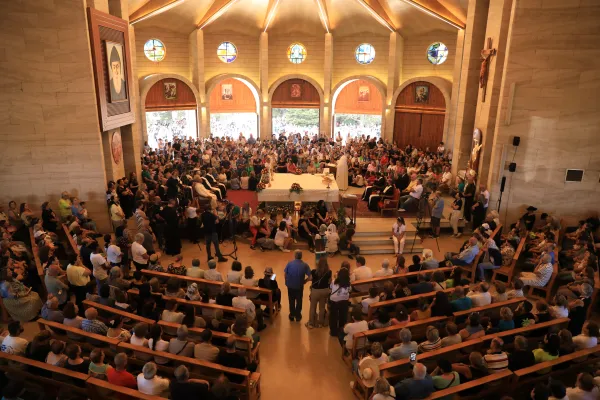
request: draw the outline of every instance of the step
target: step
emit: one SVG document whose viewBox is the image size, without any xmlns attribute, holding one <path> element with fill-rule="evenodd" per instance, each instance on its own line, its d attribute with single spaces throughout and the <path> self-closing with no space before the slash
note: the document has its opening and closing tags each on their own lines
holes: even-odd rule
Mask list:
<svg viewBox="0 0 600 400">
<path fill-rule="evenodd" d="M 445 229 L 452 229 L 452 227 L 449 221 L 441 221 L 440 224 L 440 228 Z M 420 226 L 421 229 L 431 229 L 431 225 L 430 221 L 426 221 L 428 222 L 422 222 Z M 465 225 L 465 220 L 459 220 L 458 225 L 459 228 L 465 228 L 466 224 Z M 412 225 L 416 230 L 417 224 L 418 223 L 414 222 L 413 221 Z"/>
<path fill-rule="evenodd" d="M 393 245 L 388 246 L 382 245 L 365 245 L 363 246 L 359 246 L 361 255 L 389 254 L 394 255 L 395 251 Z M 422 253 L 424 247 L 417 241 L 411 252 L 412 243 L 406 243 L 404 250 L 404 254 Z M 342 252 L 342 254 L 346 254 L 348 252 Z"/>
<path fill-rule="evenodd" d="M 393 245 L 390 233 L 385 234 L 381 234 L 376 236 L 372 235 L 361 236 L 355 235 L 352 242 L 359 246 L 368 245 Z M 415 232 L 407 232 L 405 237 L 407 242 L 412 241 L 415 235 Z"/>
</svg>

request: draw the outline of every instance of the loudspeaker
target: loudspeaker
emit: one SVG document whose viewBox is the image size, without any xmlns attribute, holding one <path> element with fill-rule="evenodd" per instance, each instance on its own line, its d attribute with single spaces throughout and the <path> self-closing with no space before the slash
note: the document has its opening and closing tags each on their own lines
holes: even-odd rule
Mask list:
<svg viewBox="0 0 600 400">
<path fill-rule="evenodd" d="M 513 139 L 513 146 L 514 146 L 518 147 L 520 143 L 520 137 L 516 136 Z"/>
<path fill-rule="evenodd" d="M 500 191 L 501 193 L 504 192 L 506 181 L 506 177 L 502 177 Z"/>
<path fill-rule="evenodd" d="M 509 171 L 511 172 L 515 172 L 516 170 L 516 165 L 517 167 L 516 163 L 512 162 L 509 165 Z"/>
</svg>

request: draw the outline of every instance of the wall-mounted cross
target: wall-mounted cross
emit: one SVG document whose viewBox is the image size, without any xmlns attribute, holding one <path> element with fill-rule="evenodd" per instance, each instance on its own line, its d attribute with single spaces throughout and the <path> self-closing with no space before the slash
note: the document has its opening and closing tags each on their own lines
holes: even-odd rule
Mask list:
<svg viewBox="0 0 600 400">
<path fill-rule="evenodd" d="M 496 49 L 492 48 L 492 38 L 487 38 L 487 46 L 481 52 L 482 61 L 481 65 L 479 82 L 480 80 L 480 86 L 483 90 L 482 95 L 482 102 L 485 102 L 487 85 L 489 70 L 489 64 L 492 56 L 495 56 L 497 51 Z"/>
</svg>

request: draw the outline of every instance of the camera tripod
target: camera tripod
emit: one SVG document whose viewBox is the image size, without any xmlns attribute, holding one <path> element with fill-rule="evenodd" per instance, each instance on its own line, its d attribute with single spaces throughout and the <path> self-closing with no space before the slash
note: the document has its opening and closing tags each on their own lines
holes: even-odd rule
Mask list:
<svg viewBox="0 0 600 400">
<path fill-rule="evenodd" d="M 226 229 L 232 226 L 231 221 L 232 216 L 231 215 L 232 209 L 227 214 L 223 220 L 223 223 L 221 229 L 221 237 L 223 238 L 220 242 L 221 245 L 226 246 L 225 243 L 226 240 L 230 240 L 233 245 L 233 250 L 229 253 L 221 252 L 224 257 L 230 257 L 237 261 L 238 260 L 237 253 L 238 248 L 236 238 L 236 232 L 230 230 L 229 234 L 230 236 L 226 239 L 224 234 Z"/>
<path fill-rule="evenodd" d="M 426 229 L 421 226 L 425 221 L 428 216 L 429 218 L 429 222 L 432 235 L 435 239 L 438 251 L 439 252 L 440 250 L 438 238 L 434 233 L 431 224 L 431 213 L 430 206 L 428 201 L 429 193 L 424 193 L 419 200 L 417 213 L 416 234 L 413 239 L 413 242 L 411 248 L 411 253 L 413 252 L 417 237 L 418 235 L 421 239 L 421 243 L 422 243 L 426 234 Z"/>
</svg>

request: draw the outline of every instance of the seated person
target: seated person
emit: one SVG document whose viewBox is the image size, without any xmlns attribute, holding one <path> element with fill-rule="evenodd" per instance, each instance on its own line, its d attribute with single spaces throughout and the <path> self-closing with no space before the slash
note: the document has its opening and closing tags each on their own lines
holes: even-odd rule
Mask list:
<svg viewBox="0 0 600 400">
<path fill-rule="evenodd" d="M 553 265 L 551 262 L 551 257 L 549 254 L 545 254 L 541 259 L 539 263 L 535 268 L 533 272 L 522 272 L 519 277 L 525 286 L 541 287 L 545 287 L 550 280 L 553 273 Z"/>
<path fill-rule="evenodd" d="M 416 210 L 418 207 L 419 200 L 420 200 L 423 193 L 423 181 L 421 178 L 417 178 L 417 183 L 411 190 L 408 195 L 402 196 L 399 201 L 400 206 L 398 211 L 402 212 Z"/>
<path fill-rule="evenodd" d="M 445 259 L 450 261 L 453 265 L 466 266 L 471 264 L 475 258 L 479 253 L 478 240 L 473 236 L 469 238 L 467 247 L 459 253 L 450 252 L 446 254 Z"/>
</svg>

